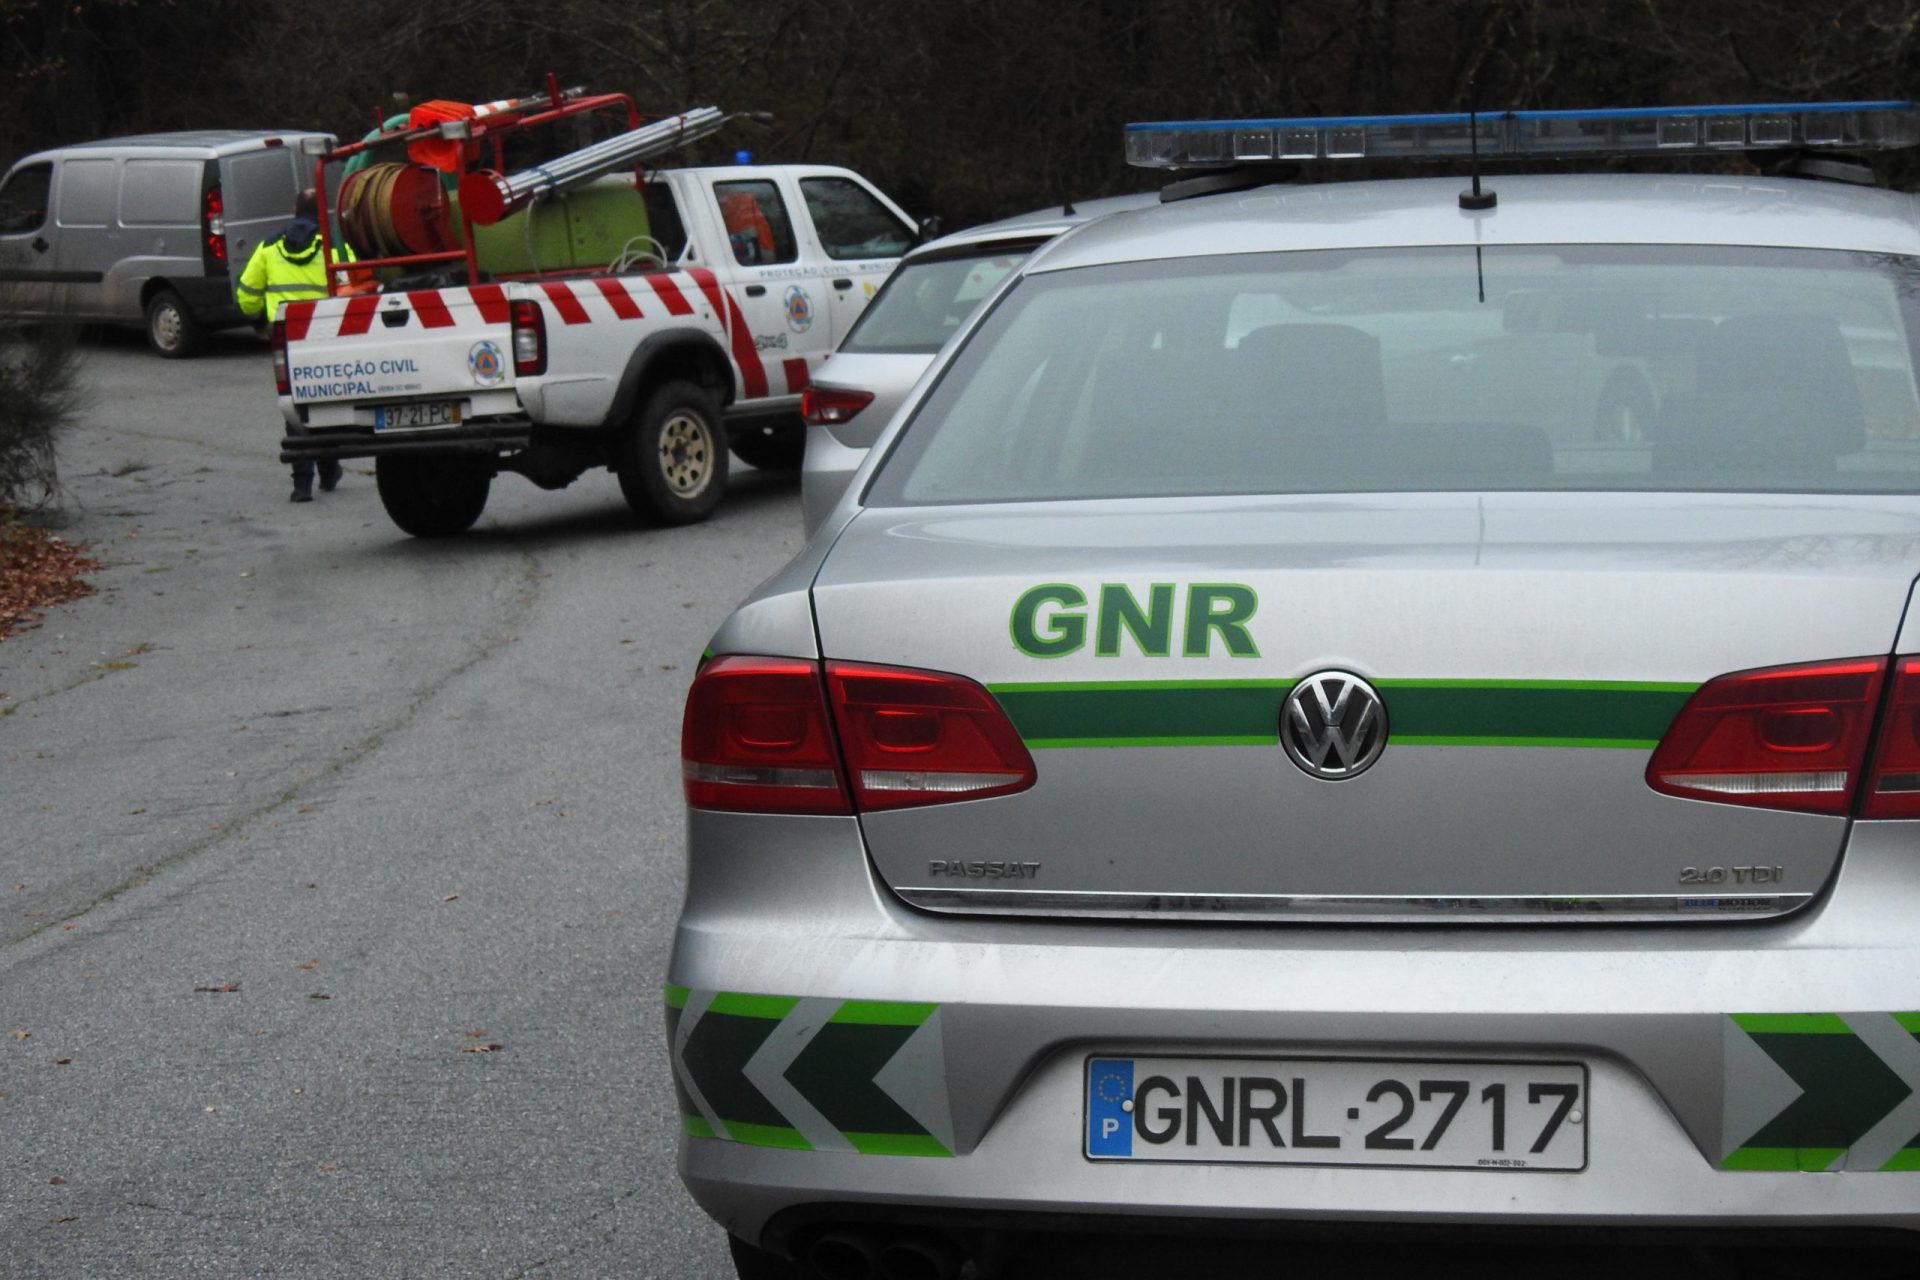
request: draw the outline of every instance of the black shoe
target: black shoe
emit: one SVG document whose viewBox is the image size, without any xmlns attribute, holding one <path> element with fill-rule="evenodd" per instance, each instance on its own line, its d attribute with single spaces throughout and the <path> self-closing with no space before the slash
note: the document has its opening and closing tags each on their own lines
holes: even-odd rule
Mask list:
<svg viewBox="0 0 1920 1280">
<path fill-rule="evenodd" d="M 290 501 L 297 503 L 308 503 L 313 501 L 313 496 L 310 488 L 301 487 L 293 490 L 290 496 Z"/>
<path fill-rule="evenodd" d="M 329 467 L 322 466 L 319 473 L 319 487 L 324 492 L 333 492 L 342 476 L 342 467 L 336 462 Z"/>
</svg>

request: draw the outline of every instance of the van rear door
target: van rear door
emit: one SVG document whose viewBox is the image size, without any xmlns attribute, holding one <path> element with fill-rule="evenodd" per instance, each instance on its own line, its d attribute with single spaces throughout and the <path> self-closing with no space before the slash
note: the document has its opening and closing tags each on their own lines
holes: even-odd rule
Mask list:
<svg viewBox="0 0 1920 1280">
<path fill-rule="evenodd" d="M 304 158 L 294 146 L 263 147 L 226 156 L 220 160 L 220 193 L 227 240 L 230 285 L 236 282 L 256 244 L 276 237 L 292 217 L 297 193 L 312 182 L 302 171 Z"/>
</svg>

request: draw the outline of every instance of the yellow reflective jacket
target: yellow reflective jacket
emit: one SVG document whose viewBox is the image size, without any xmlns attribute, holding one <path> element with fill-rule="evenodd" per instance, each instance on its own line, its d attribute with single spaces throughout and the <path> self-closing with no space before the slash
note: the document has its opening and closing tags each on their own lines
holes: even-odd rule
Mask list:
<svg viewBox="0 0 1920 1280">
<path fill-rule="evenodd" d="M 272 323 L 283 303 L 327 297 L 321 239 L 315 230 L 299 250 L 289 246 L 287 236 L 311 229 L 311 222 L 305 228 L 294 224 L 279 236 L 261 242 L 253 249 L 235 290 L 240 311 L 249 316 L 263 316 Z M 344 243 L 335 243 L 335 263 L 355 261 L 351 248 Z"/>
</svg>

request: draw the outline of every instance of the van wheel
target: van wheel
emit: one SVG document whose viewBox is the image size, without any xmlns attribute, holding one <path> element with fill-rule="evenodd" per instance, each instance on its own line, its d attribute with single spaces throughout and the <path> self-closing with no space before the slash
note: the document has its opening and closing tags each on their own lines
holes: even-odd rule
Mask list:
<svg viewBox="0 0 1920 1280">
<path fill-rule="evenodd" d="M 180 358 L 195 354 L 201 343 L 204 328 L 176 292 L 170 289 L 161 289 L 154 293 L 147 303 L 145 313 L 147 339 L 153 350 L 163 357 Z"/>
<path fill-rule="evenodd" d="M 805 424 L 800 422 L 775 422 L 749 426 L 733 434 L 730 444 L 732 452 L 744 462 L 759 469 L 778 472 L 797 471 L 803 463 L 805 444 Z"/>
<path fill-rule="evenodd" d="M 723 498 L 729 459 L 718 425 L 719 413 L 714 397 L 697 383 L 670 380 L 654 390 L 645 400 L 634 422 L 614 446 L 615 469 L 625 498 L 637 516 L 650 523 L 673 526 L 704 520 Z"/>
<path fill-rule="evenodd" d="M 395 525 L 412 536 L 424 538 L 447 537 L 463 533 L 477 521 L 488 499 L 492 474 L 486 466 L 467 459 L 446 456 L 384 455 L 375 458 L 376 485 L 382 504 Z"/>
</svg>

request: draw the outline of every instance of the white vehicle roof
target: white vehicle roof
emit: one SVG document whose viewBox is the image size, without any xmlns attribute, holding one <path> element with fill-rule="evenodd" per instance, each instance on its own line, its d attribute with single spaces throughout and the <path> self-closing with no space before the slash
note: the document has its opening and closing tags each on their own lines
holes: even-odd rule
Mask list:
<svg viewBox="0 0 1920 1280">
<path fill-rule="evenodd" d="M 219 156 L 258 148 L 268 139 L 281 139 L 284 144 L 297 146 L 299 140 L 306 137 L 330 137 L 334 135 L 311 130 L 226 130 L 210 129 L 137 135 L 84 142 L 48 149 L 25 158 L 34 161 L 54 158 L 66 154 L 106 150 L 157 155 Z"/>
<path fill-rule="evenodd" d="M 1498 193 L 1498 207 L 1480 214 L 1462 211 L 1456 198 L 1468 181 L 1461 177 L 1275 185 L 1229 194 L 1206 195 L 1116 215 L 1063 241 L 1028 267 L 1032 273 L 1116 262 L 1273 251 L 1469 244 L 1690 244 L 1825 248 L 1907 255 L 1920 254 L 1920 202 L 1907 193 L 1803 179 L 1697 175 L 1519 175 L 1497 172 L 1483 176 L 1483 186 Z"/>
<path fill-rule="evenodd" d="M 1051 237 L 1087 222 L 1118 212 L 1147 208 L 1160 203 L 1157 193 L 1148 192 L 1098 198 L 1057 205 L 978 225 L 937 238 L 915 248 L 903 261 L 909 262 L 924 256 L 940 254 L 959 248 L 1014 239 L 1025 240 Z"/>
</svg>

